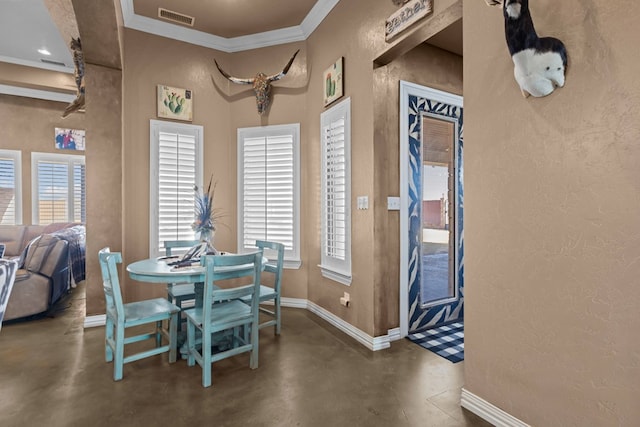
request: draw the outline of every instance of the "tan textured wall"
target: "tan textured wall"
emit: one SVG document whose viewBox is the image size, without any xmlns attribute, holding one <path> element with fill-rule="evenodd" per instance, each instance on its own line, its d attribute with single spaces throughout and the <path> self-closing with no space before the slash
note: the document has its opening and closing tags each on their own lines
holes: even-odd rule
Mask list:
<svg viewBox="0 0 640 427">
<path fill-rule="evenodd" d="M 87 221 L 86 266 L 87 270 L 86 305 L 87 316 L 104 314 L 105 310 L 101 273 L 97 253 L 101 248 L 108 246 L 114 251 L 121 251 L 123 239 L 123 206 L 122 189 L 125 184 L 122 179 L 122 90 L 122 71 L 91 64 L 87 64 L 85 73 L 86 85 L 86 110 L 87 140 L 86 163 Z"/>
<path fill-rule="evenodd" d="M 59 127 L 79 129 L 86 129 L 86 122 L 83 114 L 74 114 L 62 120 L 61 115 L 67 104 L 63 103 L 16 96 L 4 95 L 0 94 L 0 149 L 20 150 L 22 154 L 22 224 L 32 224 L 31 179 L 31 152 L 37 152 L 71 154 L 86 154 L 81 151 L 61 150 L 55 149 L 55 128 Z"/>
<path fill-rule="evenodd" d="M 302 228 L 301 252 L 303 264 L 301 270 L 285 270 L 283 296 L 309 299 L 371 335 L 385 334 L 388 328 L 397 326 L 397 267 L 371 269 L 371 261 L 382 248 L 390 247 L 397 253 L 398 234 L 392 214 L 386 211 L 387 186 L 374 191 L 374 164 L 384 163 L 383 157 L 374 158 L 374 123 L 379 120 L 374 114 L 374 91 L 373 62 L 382 55 L 389 61 L 420 43 L 420 38 L 452 17 L 443 12 L 461 4 L 459 0 L 436 1 L 434 14 L 390 43 L 384 41 L 384 20 L 397 9 L 391 2 L 341 1 L 307 41 L 234 54 L 227 54 L 130 30 L 124 30 L 124 51 L 122 131 L 112 122 L 119 100 L 120 88 L 104 70 L 97 71 L 94 83 L 101 98 L 87 135 L 98 132 L 101 151 L 88 155 L 88 185 L 110 184 L 93 203 L 90 212 L 99 228 L 88 232 L 89 250 L 94 252 L 107 244 L 123 252 L 125 264 L 148 256 L 149 120 L 156 117 L 155 91 L 157 83 L 192 89 L 194 93 L 194 124 L 204 125 L 205 147 L 205 174 L 212 173 L 219 182 L 216 200 L 227 212 L 227 228 L 222 227 L 216 235 L 216 245 L 234 251 L 236 244 L 236 130 L 240 127 L 301 122 L 302 196 L 301 224 Z M 352 203 L 358 195 L 369 195 L 371 208 L 367 211 L 353 210 L 353 283 L 349 288 L 321 277 L 319 270 L 320 152 L 319 118 L 322 111 L 322 72 L 340 56 L 345 56 L 345 97 L 352 97 Z M 249 88 L 232 85 L 219 75 L 213 63 L 214 56 L 231 74 L 249 77 L 259 71 L 274 73 L 280 70 L 298 47 L 300 52 L 288 76 L 274 86 L 272 106 L 267 117 L 256 114 L 254 96 Z M 96 48 L 102 39 L 98 33 L 113 34 L 114 23 L 95 24 L 92 9 L 88 7 L 77 13 L 78 23 L 92 61 L 110 63 L 107 59 L 118 57 L 110 47 L 105 58 Z M 126 300 L 135 300 L 163 294 L 162 287 L 131 282 L 123 273 Z M 103 305 L 101 293 L 90 291 L 87 296 L 88 315 L 101 313 Z M 352 294 L 352 306 L 348 309 L 339 305 L 339 298 L 345 290 Z M 383 171 L 389 173 L 390 189 L 397 178 L 397 160 L 392 160 L 394 167 Z M 93 175 L 91 162 L 103 159 L 98 174 Z M 374 230 L 374 218 L 377 214 L 383 227 Z M 88 102 L 98 104 L 88 85 Z M 110 5 L 104 9 L 107 15 L 113 15 Z M 115 44 L 108 36 L 108 47 Z M 384 262 L 397 262 L 397 257 Z M 383 84 L 394 85 L 392 79 Z M 89 268 L 99 272 L 92 263 Z"/>
<path fill-rule="evenodd" d="M 232 54 L 227 54 L 130 30 L 125 30 L 124 125 L 124 172 L 125 264 L 148 256 L 148 231 L 149 119 L 156 117 L 155 86 L 160 83 L 193 89 L 194 93 L 194 124 L 203 124 L 205 139 L 205 174 L 211 170 L 219 182 L 216 202 L 230 214 L 225 220 L 228 226 L 216 233 L 216 246 L 232 250 L 236 248 L 236 129 L 240 127 L 301 123 L 302 202 L 301 207 L 301 253 L 303 264 L 301 270 L 285 270 L 282 294 L 287 297 L 308 299 L 337 315 L 370 335 L 385 334 L 387 329 L 398 325 L 397 274 L 377 273 L 371 267 L 374 251 L 374 239 L 382 242 L 378 246 L 391 245 L 397 253 L 398 228 L 383 228 L 374 238 L 373 227 L 374 212 L 387 217 L 387 210 L 356 211 L 354 201 L 358 195 L 369 195 L 371 207 L 382 202 L 386 207 L 386 197 L 376 201 L 374 191 L 374 167 L 373 60 L 392 46 L 399 46 L 412 32 L 428 26 L 430 18 L 387 45 L 384 39 L 384 20 L 397 8 L 390 2 L 370 2 L 361 0 L 339 3 L 307 41 Z M 322 72 L 340 56 L 345 56 L 345 97 L 352 97 L 352 194 L 353 284 L 349 287 L 323 278 L 317 266 L 320 262 L 320 139 L 319 119 L 322 112 Z M 233 85 L 220 76 L 213 62 L 214 57 L 232 76 L 251 77 L 257 72 L 274 73 L 280 70 L 298 47 L 302 49 L 286 78 L 274 85 L 272 104 L 268 116 L 257 115 L 253 93 L 250 88 Z M 127 299 L 137 299 L 163 293 L 161 288 L 127 281 Z M 451 6 L 459 3 L 454 0 L 436 2 L 434 18 Z M 338 304 L 344 290 L 351 293 L 352 305 L 347 309 Z M 373 284 L 377 282 L 383 297 L 375 301 Z M 375 327 L 377 311 L 383 313 L 381 327 Z M 386 299 L 388 292 L 396 297 Z"/>
<path fill-rule="evenodd" d="M 570 57 L 566 86 L 545 99 L 523 99 L 513 76 L 513 66 L 504 41 L 501 9 L 488 7 L 482 1 L 464 2 L 465 147 L 465 291 L 465 388 L 527 423 L 538 426 L 631 426 L 640 424 L 640 384 L 638 331 L 640 327 L 638 278 L 640 274 L 638 222 L 640 215 L 640 144 L 640 85 L 637 78 L 640 5 L 631 1 L 608 2 L 539 0 L 530 2 L 537 32 L 563 39 Z"/>
<path fill-rule="evenodd" d="M 205 180 L 211 173 L 218 182 L 215 198 L 216 205 L 222 209 L 225 215 L 215 237 L 215 246 L 228 251 L 236 251 L 237 211 L 237 128 L 302 122 L 304 117 L 306 61 L 304 52 L 300 52 L 286 79 L 273 86 L 272 105 L 268 116 L 258 116 L 252 86 L 234 85 L 220 75 L 214 64 L 214 57 L 228 73 L 241 77 L 251 77 L 260 71 L 273 75 L 283 68 L 295 50 L 304 46 L 296 44 L 239 53 L 234 57 L 228 54 L 131 30 L 125 30 L 124 114 L 124 215 L 125 221 L 124 264 L 148 257 L 149 245 L 149 119 L 156 119 L 156 85 L 164 84 L 193 90 L 193 123 L 204 127 L 204 172 Z M 306 281 L 303 271 L 286 270 L 282 290 L 287 297 L 306 298 Z M 160 286 L 126 280 L 127 299 L 135 300 L 152 295 L 161 295 L 165 290 Z M 304 152 L 304 134 L 301 138 Z"/>
<path fill-rule="evenodd" d="M 455 94 L 462 95 L 463 86 L 462 77 L 462 57 L 426 44 L 421 44 L 389 64 L 374 71 L 374 120 L 375 124 L 373 149 L 374 153 L 374 195 L 375 199 L 374 258 L 386 261 L 374 265 L 375 286 L 374 301 L 375 336 L 386 334 L 388 330 L 399 325 L 399 291 L 400 257 L 399 234 L 400 222 L 399 211 L 387 211 L 387 196 L 399 196 L 399 81 L 403 80 Z"/>
<path fill-rule="evenodd" d="M 73 74 L 62 72 L 58 72 L 8 63 L 0 62 L 0 84 L 57 92 L 73 95 L 77 92 Z"/>
<path fill-rule="evenodd" d="M 389 194 L 397 195 L 398 182 L 397 178 L 398 158 L 375 158 L 374 153 L 374 126 L 382 120 L 386 125 L 385 118 L 374 114 L 374 103 L 379 97 L 374 81 L 374 60 L 390 50 L 393 54 L 383 55 L 388 62 L 424 41 L 413 36 L 441 19 L 443 12 L 460 3 L 454 0 L 434 2 L 434 14 L 389 43 L 384 41 L 384 21 L 398 8 L 391 2 L 373 2 L 365 0 L 340 1 L 307 41 L 311 66 L 308 96 L 309 151 L 305 159 L 308 180 L 307 191 L 311 203 L 307 220 L 310 225 L 307 229 L 310 260 L 308 290 L 310 300 L 372 336 L 385 335 L 390 327 L 398 327 L 398 300 L 399 274 L 394 274 L 399 258 L 399 230 L 394 224 L 397 212 L 386 212 L 386 198 Z M 345 97 L 351 97 L 352 129 L 351 141 L 352 183 L 352 263 L 353 281 L 350 287 L 323 278 L 317 266 L 320 262 L 320 115 L 324 109 L 322 105 L 322 72 L 340 56 L 345 57 L 344 68 Z M 357 196 L 369 196 L 369 210 L 356 210 Z M 352 303 L 348 309 L 340 305 L 339 299 L 345 291 L 350 292 Z M 396 189 L 391 194 L 386 189 L 376 189 L 375 180 L 388 180 L 388 186 Z M 397 133 L 384 144 L 397 145 Z M 393 252 L 390 257 L 380 255 L 387 247 Z M 397 102 L 389 101 L 389 109 L 397 108 Z M 394 263 L 388 271 L 383 267 Z M 388 80 L 383 85 L 394 84 Z M 393 154 L 393 147 L 390 152 L 380 155 Z M 377 166 L 384 166 L 380 172 Z"/>
</svg>

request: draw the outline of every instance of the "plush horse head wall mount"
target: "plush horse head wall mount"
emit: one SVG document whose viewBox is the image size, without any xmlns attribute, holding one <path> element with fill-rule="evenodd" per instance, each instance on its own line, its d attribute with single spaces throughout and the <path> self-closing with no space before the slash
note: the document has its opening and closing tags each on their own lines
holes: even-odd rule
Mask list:
<svg viewBox="0 0 640 427">
<path fill-rule="evenodd" d="M 286 75 L 294 60 L 299 51 L 298 49 L 280 73 L 269 76 L 261 72 L 257 74 L 254 78 L 239 78 L 231 76 L 221 68 L 215 59 L 213 59 L 220 73 L 226 78 L 232 82 L 238 84 L 248 84 L 252 85 L 256 96 L 256 101 L 258 112 L 261 116 L 265 113 L 270 103 L 271 83 L 281 79 Z"/>
<path fill-rule="evenodd" d="M 521 89 L 523 96 L 543 97 L 549 95 L 558 87 L 563 87 L 565 82 L 565 72 L 567 65 L 567 53 L 563 42 L 553 37 L 538 37 L 532 19 L 529 8 L 529 0 L 485 0 L 489 6 L 502 5 L 505 24 L 505 35 L 508 48 L 514 63 L 514 76 Z"/>
</svg>

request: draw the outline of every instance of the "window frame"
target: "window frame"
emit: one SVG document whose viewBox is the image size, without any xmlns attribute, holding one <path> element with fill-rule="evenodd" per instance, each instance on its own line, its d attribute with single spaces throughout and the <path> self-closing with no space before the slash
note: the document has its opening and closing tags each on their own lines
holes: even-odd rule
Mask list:
<svg viewBox="0 0 640 427">
<path fill-rule="evenodd" d="M 0 158 L 10 159 L 13 160 L 14 168 L 14 223 L 9 225 L 19 225 L 23 224 L 22 199 L 22 152 L 18 150 L 0 149 Z"/>
<path fill-rule="evenodd" d="M 68 174 L 69 179 L 68 183 L 67 204 L 67 216 L 66 221 L 71 223 L 76 222 L 74 217 L 74 203 L 75 199 L 74 182 L 74 165 L 79 163 L 85 166 L 85 204 L 86 202 L 86 160 L 85 155 L 58 153 L 32 152 L 31 155 L 32 213 L 32 224 L 42 224 L 40 221 L 40 213 L 39 204 L 40 206 L 39 187 L 40 182 L 38 163 L 41 161 L 47 161 L 60 163 L 65 162 L 69 165 Z"/>
<path fill-rule="evenodd" d="M 321 256 L 321 262 L 320 266 L 322 276 L 331 280 L 350 286 L 352 281 L 351 232 L 351 219 L 352 215 L 351 196 L 351 107 L 350 97 L 346 99 L 328 109 L 321 114 L 320 120 L 321 168 L 321 210 L 320 214 L 321 224 L 321 240 L 320 244 Z M 345 260 L 327 255 L 327 243 L 328 238 L 327 231 L 328 227 L 327 214 L 327 148 L 325 134 L 325 128 L 340 119 L 344 119 L 344 134 L 345 192 Z"/>
<path fill-rule="evenodd" d="M 300 253 L 300 185 L 301 181 L 300 170 L 300 123 L 273 125 L 256 127 L 238 128 L 237 133 L 237 222 L 237 249 L 239 253 L 247 252 L 250 250 L 244 247 L 244 154 L 243 146 L 246 138 L 267 138 L 286 134 L 292 136 L 293 164 L 293 250 L 285 250 L 284 261 L 284 269 L 299 269 L 302 264 Z M 275 256 L 275 251 L 265 250 L 265 256 L 270 257 Z"/>
<path fill-rule="evenodd" d="M 159 225 L 159 214 L 158 210 L 159 194 L 159 136 L 160 132 L 173 133 L 191 135 L 195 137 L 196 151 L 195 178 L 196 184 L 201 188 L 203 184 L 203 163 L 204 141 L 204 129 L 202 125 L 198 125 L 150 119 L 150 169 L 149 200 L 149 253 L 150 257 L 155 257 L 164 255 L 160 249 L 160 245 L 158 229 Z"/>
</svg>

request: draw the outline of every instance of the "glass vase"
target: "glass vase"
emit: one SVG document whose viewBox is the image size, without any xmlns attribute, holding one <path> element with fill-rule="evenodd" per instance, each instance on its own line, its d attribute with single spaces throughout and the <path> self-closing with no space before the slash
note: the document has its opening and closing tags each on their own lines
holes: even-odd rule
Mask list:
<svg viewBox="0 0 640 427">
<path fill-rule="evenodd" d="M 218 253 L 213 244 L 214 231 L 210 229 L 205 229 L 200 231 L 200 235 L 199 240 L 204 243 L 205 242 L 207 243 L 207 247 L 206 254 L 209 255 L 217 255 Z"/>
</svg>

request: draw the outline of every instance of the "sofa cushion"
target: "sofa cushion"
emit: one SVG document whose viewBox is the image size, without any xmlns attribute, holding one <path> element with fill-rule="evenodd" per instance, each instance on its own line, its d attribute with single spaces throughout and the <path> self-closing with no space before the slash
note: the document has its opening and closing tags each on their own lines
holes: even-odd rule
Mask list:
<svg viewBox="0 0 640 427">
<path fill-rule="evenodd" d="M 28 280 L 16 281 L 12 290 L 5 313 L 4 321 L 28 316 L 46 311 L 49 307 L 49 300 L 51 284 L 50 280 L 44 276 L 37 274 L 31 274 Z"/>
<path fill-rule="evenodd" d="M 32 272 L 40 272 L 50 253 L 56 244 L 60 239 L 49 234 L 44 234 L 34 239 L 29 245 L 23 268 Z"/>
<path fill-rule="evenodd" d="M 18 269 L 16 272 L 16 277 L 15 279 L 16 283 L 27 279 L 31 276 L 31 274 L 28 270 L 22 269 Z"/>
<path fill-rule="evenodd" d="M 5 250 L 4 257 L 7 258 L 20 255 L 21 253 L 26 226 L 14 225 L 0 225 L 0 243 L 5 243 Z"/>
<path fill-rule="evenodd" d="M 43 234 L 46 226 L 42 225 L 26 225 L 23 239 L 21 248 L 24 250 L 30 242 L 37 237 Z"/>
</svg>

